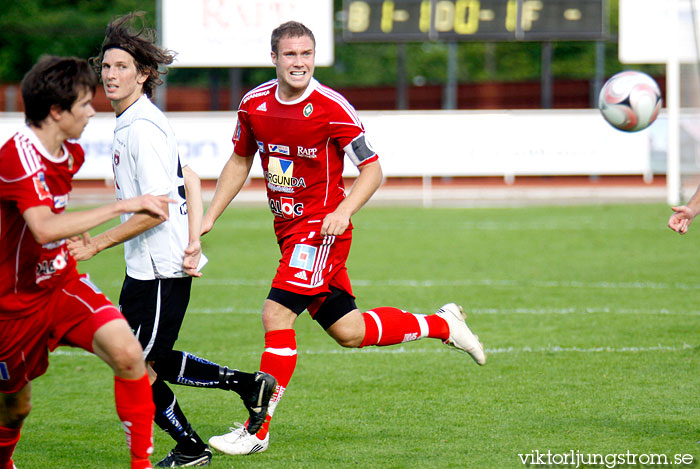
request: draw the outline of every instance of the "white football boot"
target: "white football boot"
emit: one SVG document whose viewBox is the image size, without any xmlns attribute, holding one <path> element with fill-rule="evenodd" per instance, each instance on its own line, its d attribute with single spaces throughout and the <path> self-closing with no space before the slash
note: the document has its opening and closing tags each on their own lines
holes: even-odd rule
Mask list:
<svg viewBox="0 0 700 469">
<path fill-rule="evenodd" d="M 447 322 L 449 329 L 449 338 L 443 341 L 445 344 L 461 351 L 468 353 L 478 365 L 484 365 L 486 361 L 486 357 L 483 345 L 479 340 L 477 336 L 471 332 L 465 321 L 466 317 L 462 307 L 454 303 L 450 303 L 445 305 L 436 312 L 436 315 L 442 318 Z"/>
<path fill-rule="evenodd" d="M 246 455 L 265 451 L 269 445 L 269 431 L 264 440 L 261 440 L 248 432 L 244 425 L 235 422 L 236 428 L 230 427 L 231 432 L 223 435 L 211 437 L 208 442 L 210 447 L 220 452 L 231 455 Z"/>
</svg>

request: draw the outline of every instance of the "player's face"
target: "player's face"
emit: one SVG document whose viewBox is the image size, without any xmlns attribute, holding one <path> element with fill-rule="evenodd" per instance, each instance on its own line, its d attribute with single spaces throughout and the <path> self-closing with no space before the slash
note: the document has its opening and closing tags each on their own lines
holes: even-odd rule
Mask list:
<svg viewBox="0 0 700 469">
<path fill-rule="evenodd" d="M 148 77 L 137 70 L 134 58 L 127 52 L 121 49 L 113 48 L 106 51 L 104 55 L 102 63 L 101 76 L 107 98 L 112 102 L 112 106 L 117 114 L 121 113 L 140 97 L 143 93 L 143 85 Z"/>
<path fill-rule="evenodd" d="M 75 139 L 80 137 L 90 118 L 95 115 L 95 111 L 92 105 L 93 94 L 91 90 L 85 90 L 80 93 L 78 98 L 73 104 L 69 111 L 63 111 L 59 123 L 60 127 L 66 136 L 66 138 Z"/>
<path fill-rule="evenodd" d="M 276 73 L 279 84 L 280 97 L 285 100 L 292 100 L 298 98 L 305 90 L 313 76 L 315 55 L 314 44 L 310 36 L 292 37 L 287 36 L 279 40 L 278 47 L 278 54 L 272 53 L 272 59 L 273 63 L 276 67 Z"/>
</svg>

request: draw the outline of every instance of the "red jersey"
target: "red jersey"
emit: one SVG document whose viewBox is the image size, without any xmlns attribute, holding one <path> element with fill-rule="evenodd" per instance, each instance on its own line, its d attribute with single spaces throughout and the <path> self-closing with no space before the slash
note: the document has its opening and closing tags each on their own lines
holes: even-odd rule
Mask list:
<svg viewBox="0 0 700 469">
<path fill-rule="evenodd" d="M 344 156 L 347 152 L 354 164 L 359 167 L 377 159 L 376 153 L 364 144 L 364 128 L 354 109 L 343 96 L 312 78 L 304 94 L 296 100 L 290 102 L 280 101 L 277 96 L 278 82 L 274 80 L 260 85 L 245 95 L 238 110 L 238 121 L 234 135 L 234 153 L 246 157 L 259 153 L 266 183 L 269 206 L 275 217 L 275 231 L 278 239 L 303 231 L 313 231 L 313 226 L 317 225 L 319 231 L 325 215 L 334 211 L 346 195 L 343 179 Z M 353 148 L 363 150 L 355 152 Z"/>
<path fill-rule="evenodd" d="M 56 214 L 64 212 L 72 186 L 72 178 L 84 161 L 84 151 L 77 143 L 63 142 L 63 156 L 57 157 L 50 155 L 38 138 L 28 126 L 17 133 L 0 148 L 0 317 L 18 317 L 28 314 L 44 301 L 51 288 L 62 284 L 73 275 L 77 275 L 76 263 L 69 253 L 64 240 L 41 245 L 36 242 L 22 215 L 25 210 L 35 206 L 46 205 Z"/>
</svg>

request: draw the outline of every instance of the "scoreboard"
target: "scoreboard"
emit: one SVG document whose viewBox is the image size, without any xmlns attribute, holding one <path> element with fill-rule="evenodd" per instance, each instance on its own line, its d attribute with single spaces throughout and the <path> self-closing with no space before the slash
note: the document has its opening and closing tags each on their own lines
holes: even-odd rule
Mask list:
<svg viewBox="0 0 700 469">
<path fill-rule="evenodd" d="M 431 40 L 452 41 L 494 41 L 591 40 L 604 39 L 607 33 L 607 0 L 343 0 L 343 39 L 347 41 L 384 42 L 419 42 Z"/>
</svg>

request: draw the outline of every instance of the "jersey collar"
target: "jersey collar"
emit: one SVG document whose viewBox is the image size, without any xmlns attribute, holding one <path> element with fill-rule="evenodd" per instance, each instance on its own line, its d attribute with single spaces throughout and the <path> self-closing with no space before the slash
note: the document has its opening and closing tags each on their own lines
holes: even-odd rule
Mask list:
<svg viewBox="0 0 700 469">
<path fill-rule="evenodd" d="M 300 97 L 295 100 L 291 101 L 284 101 L 280 99 L 279 94 L 279 83 L 275 92 L 275 97 L 278 102 L 283 105 L 293 105 L 302 102 L 308 98 L 316 89 L 319 85 L 319 82 L 315 78 L 311 78 L 309 84 L 304 92 Z"/>
<path fill-rule="evenodd" d="M 60 164 L 66 161 L 69 156 L 69 152 L 64 143 L 61 144 L 62 156 L 58 157 L 51 154 L 45 147 L 41 141 L 31 128 L 27 124 L 17 132 L 27 138 L 40 154 L 44 158 L 54 163 Z"/>
</svg>

